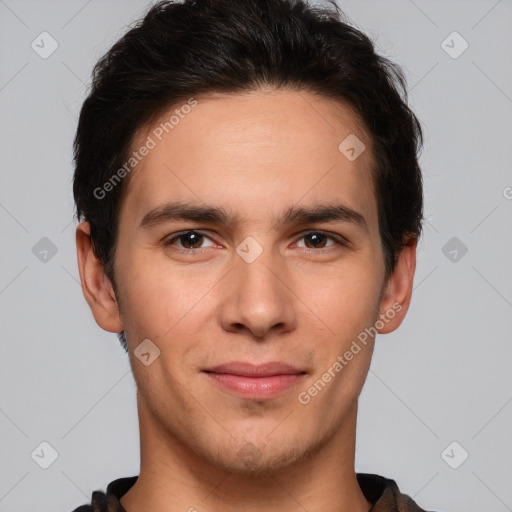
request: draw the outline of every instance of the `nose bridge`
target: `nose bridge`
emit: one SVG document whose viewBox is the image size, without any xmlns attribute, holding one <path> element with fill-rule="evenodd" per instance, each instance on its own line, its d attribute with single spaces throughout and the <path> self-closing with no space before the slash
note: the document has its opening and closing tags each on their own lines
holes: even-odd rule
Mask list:
<svg viewBox="0 0 512 512">
<path fill-rule="evenodd" d="M 244 327 L 251 331 L 254 336 L 261 337 L 271 329 L 288 330 L 294 327 L 295 321 L 295 312 L 292 294 L 286 285 L 287 272 L 283 261 L 277 253 L 269 246 L 264 247 L 262 243 L 248 237 L 238 246 L 236 258 L 231 274 L 229 291 L 224 300 L 222 319 L 223 325 L 226 330 L 238 330 Z"/>
<path fill-rule="evenodd" d="M 283 283 L 276 276 L 281 275 L 282 280 L 286 272 L 281 258 L 269 247 L 258 249 L 252 245 L 250 241 L 240 245 L 237 250 L 239 257 L 234 270 L 238 277 L 244 285 L 245 291 L 258 295 L 262 293 L 280 294 Z"/>
</svg>

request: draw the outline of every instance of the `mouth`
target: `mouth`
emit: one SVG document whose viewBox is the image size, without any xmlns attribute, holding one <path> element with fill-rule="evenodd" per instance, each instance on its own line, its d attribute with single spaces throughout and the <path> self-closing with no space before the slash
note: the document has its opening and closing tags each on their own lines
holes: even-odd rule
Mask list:
<svg viewBox="0 0 512 512">
<path fill-rule="evenodd" d="M 213 367 L 203 371 L 214 383 L 227 392 L 246 399 L 257 400 L 266 400 L 277 397 L 301 382 L 308 373 L 288 364 L 279 362 L 272 362 L 256 365 L 245 362 L 233 362 Z"/>
</svg>

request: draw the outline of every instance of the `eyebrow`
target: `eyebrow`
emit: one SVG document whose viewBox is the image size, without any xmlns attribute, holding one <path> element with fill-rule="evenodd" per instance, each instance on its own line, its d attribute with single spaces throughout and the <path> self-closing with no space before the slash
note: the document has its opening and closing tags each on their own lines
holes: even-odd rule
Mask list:
<svg viewBox="0 0 512 512">
<path fill-rule="evenodd" d="M 198 205 L 189 203 L 175 202 L 155 208 L 145 214 L 139 225 L 140 228 L 148 229 L 167 222 L 185 220 L 228 226 L 232 226 L 241 223 L 242 219 L 238 216 L 230 214 L 225 208 L 208 205 Z M 362 214 L 344 204 L 338 203 L 329 203 L 327 204 L 318 204 L 308 207 L 299 207 L 291 206 L 281 215 L 273 219 L 273 225 L 287 226 L 293 224 L 302 224 L 339 221 L 353 224 L 365 232 L 369 233 L 368 223 Z"/>
</svg>

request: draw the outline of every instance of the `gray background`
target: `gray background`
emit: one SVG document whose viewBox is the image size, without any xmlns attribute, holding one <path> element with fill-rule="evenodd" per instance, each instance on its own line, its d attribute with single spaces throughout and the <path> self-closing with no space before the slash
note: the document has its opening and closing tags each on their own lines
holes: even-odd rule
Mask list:
<svg viewBox="0 0 512 512">
<path fill-rule="evenodd" d="M 512 343 L 512 174 L 510 165 L 512 97 L 512 0 L 448 1 L 407 0 L 385 1 L 340 1 L 350 20 L 374 39 L 380 52 L 403 65 L 409 81 L 411 105 L 423 123 L 427 140 L 421 159 L 425 180 L 426 215 L 425 236 L 419 247 L 414 295 L 408 316 L 399 331 L 378 337 L 373 363 L 360 400 L 356 461 L 356 471 L 378 473 L 396 480 L 401 489 L 429 511 L 512 511 Z M 114 335 L 103 332 L 95 325 L 79 287 L 74 241 L 71 146 L 78 115 L 94 62 L 147 7 L 145 0 L 105 1 L 96 0 L 36 1 L 0 0 L 0 227 L 1 231 L 0 306 L 2 333 L 0 366 L 0 512 L 45 511 L 66 512 L 90 500 L 91 492 L 118 477 L 138 474 L 139 460 L 135 389 L 127 358 Z M 60 46 L 45 60 L 30 46 L 46 30 Z M 39 466 L 51 462 L 51 450 L 39 444 L 46 440 L 59 455 L 47 470 Z M 450 34 L 456 30 L 470 46 L 459 56 L 464 40 Z M 463 459 L 464 449 L 470 456 L 456 469 Z"/>
</svg>

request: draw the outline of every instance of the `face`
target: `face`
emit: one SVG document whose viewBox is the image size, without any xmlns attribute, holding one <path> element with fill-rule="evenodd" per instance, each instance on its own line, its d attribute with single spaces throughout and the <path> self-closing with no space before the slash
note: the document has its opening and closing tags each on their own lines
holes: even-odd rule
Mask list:
<svg viewBox="0 0 512 512">
<path fill-rule="evenodd" d="M 121 307 L 116 328 L 96 315 L 99 324 L 110 330 L 124 329 L 138 391 L 140 422 L 166 433 L 170 441 L 187 447 L 198 457 L 234 471 L 268 471 L 289 465 L 333 439 L 355 418 L 357 400 L 368 371 L 374 340 L 366 332 L 403 291 L 396 280 L 385 281 L 383 255 L 378 227 L 377 206 L 370 176 L 372 144 L 354 112 L 344 104 L 303 92 L 270 91 L 196 98 L 197 103 L 167 134 L 158 128 L 171 114 L 140 133 L 134 147 L 139 147 L 150 138 L 156 143 L 131 174 L 120 212 L 119 233 L 114 266 L 117 297 L 102 309 Z M 356 159 L 338 148 L 347 136 L 355 135 L 366 147 Z M 402 319 L 395 306 L 395 315 L 381 331 L 394 329 Z M 146 357 L 147 366 L 136 355 L 144 339 Z M 405 315 L 407 293 L 402 293 L 400 308 Z"/>
</svg>

